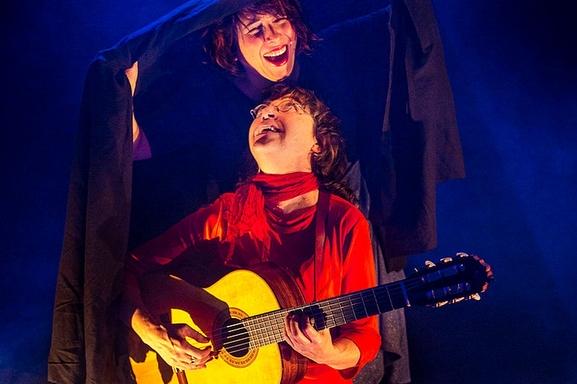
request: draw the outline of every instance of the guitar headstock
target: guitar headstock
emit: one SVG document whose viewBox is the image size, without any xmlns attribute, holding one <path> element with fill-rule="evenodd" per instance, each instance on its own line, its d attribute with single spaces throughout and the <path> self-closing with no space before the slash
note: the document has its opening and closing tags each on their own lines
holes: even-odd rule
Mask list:
<svg viewBox="0 0 577 384">
<path fill-rule="evenodd" d="M 480 294 L 487 290 L 490 282 L 494 277 L 491 267 L 482 259 L 477 256 L 461 252 L 452 257 L 442 258 L 439 263 L 435 264 L 429 261 L 425 262 L 425 268 L 416 271 L 407 278 L 407 293 L 409 301 L 412 305 L 440 306 L 469 299 L 480 300 Z"/>
</svg>

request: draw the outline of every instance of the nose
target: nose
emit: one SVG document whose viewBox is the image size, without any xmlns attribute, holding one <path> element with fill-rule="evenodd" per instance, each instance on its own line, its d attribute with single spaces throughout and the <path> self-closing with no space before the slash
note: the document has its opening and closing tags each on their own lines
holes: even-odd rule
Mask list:
<svg viewBox="0 0 577 384">
<path fill-rule="evenodd" d="M 277 39 L 279 35 L 279 33 L 273 24 L 269 24 L 266 26 L 264 26 L 264 35 L 265 41 L 269 41 Z"/>
<path fill-rule="evenodd" d="M 271 105 L 264 107 L 260 113 L 261 117 L 261 119 L 265 120 L 270 119 L 275 119 L 276 117 L 276 107 L 270 106 Z"/>
</svg>

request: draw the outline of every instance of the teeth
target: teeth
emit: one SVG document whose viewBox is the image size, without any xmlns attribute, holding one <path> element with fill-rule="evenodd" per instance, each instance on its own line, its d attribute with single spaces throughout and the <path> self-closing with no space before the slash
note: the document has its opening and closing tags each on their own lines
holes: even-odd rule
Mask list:
<svg viewBox="0 0 577 384">
<path fill-rule="evenodd" d="M 280 129 L 272 126 L 266 126 L 261 129 L 259 134 L 261 134 L 265 132 L 274 132 L 272 133 L 280 132 Z"/>
<path fill-rule="evenodd" d="M 264 54 L 265 57 L 274 57 L 279 56 L 285 53 L 287 49 L 287 47 L 286 45 L 281 48 L 277 50 Z"/>
</svg>

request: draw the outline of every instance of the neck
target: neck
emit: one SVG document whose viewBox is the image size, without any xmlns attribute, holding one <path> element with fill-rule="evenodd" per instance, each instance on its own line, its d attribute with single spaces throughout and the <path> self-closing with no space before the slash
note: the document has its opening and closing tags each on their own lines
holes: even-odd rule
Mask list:
<svg viewBox="0 0 577 384">
<path fill-rule="evenodd" d="M 247 63 L 243 62 L 244 73 L 239 76 L 233 77 L 233 81 L 239 90 L 252 100 L 257 102 L 262 100 L 264 92 L 273 85 L 279 83 L 294 84 L 299 76 L 299 68 L 298 61 L 296 61 L 292 73 L 287 78 L 281 79 L 275 82 L 267 79 L 261 75 Z M 240 61 L 245 61 L 241 57 Z"/>
<path fill-rule="evenodd" d="M 311 191 L 287 200 L 279 202 L 277 206 L 282 212 L 286 214 L 296 210 L 309 207 L 317 204 L 319 195 L 319 190 L 318 189 Z"/>
<path fill-rule="evenodd" d="M 262 98 L 263 92 L 275 83 L 261 76 L 260 74 L 250 67 L 246 68 L 245 71 L 242 75 L 234 77 L 233 81 L 238 88 L 238 89 L 252 100 L 255 101 L 260 101 Z"/>
</svg>

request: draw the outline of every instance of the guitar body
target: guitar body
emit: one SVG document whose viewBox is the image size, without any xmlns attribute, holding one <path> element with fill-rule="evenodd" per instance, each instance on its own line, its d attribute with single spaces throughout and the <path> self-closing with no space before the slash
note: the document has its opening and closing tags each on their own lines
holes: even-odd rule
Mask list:
<svg viewBox="0 0 577 384">
<path fill-rule="evenodd" d="M 443 258 L 438 265 L 428 261 L 425 269 L 416 271 L 404 280 L 306 304 L 292 277 L 286 271 L 262 264 L 255 271 L 237 270 L 210 280 L 213 284 L 207 288 L 199 288 L 178 277 L 165 274 L 148 276 L 141 290 L 147 309 L 167 322 L 189 325 L 209 338 L 212 350 L 218 353 L 218 357 L 207 364 L 207 368 L 176 373 L 155 352 L 150 350 L 133 332 L 129 342 L 130 361 L 138 384 L 169 383 L 224 383 L 255 384 L 294 383 L 302 377 L 306 369 L 306 359 L 294 351 L 284 342 L 284 320 L 289 312 L 297 311 L 308 317 L 317 330 L 337 327 L 353 321 L 408 306 L 421 305 L 436 307 L 469 299 L 480 299 L 479 293 L 486 292 L 493 277 L 491 267 L 478 257 L 458 252 L 454 258 Z M 197 278 L 186 280 L 201 281 Z M 188 339 L 195 346 L 194 340 Z"/>
<path fill-rule="evenodd" d="M 170 314 L 170 322 L 177 324 L 185 323 L 209 337 L 211 341 L 213 350 L 219 351 L 218 357 L 208 363 L 206 369 L 190 370 L 184 372 L 189 383 L 274 383 L 293 382 L 303 375 L 306 365 L 305 360 L 284 343 L 267 345 L 249 350 L 242 342 L 240 348 L 222 347 L 227 343 L 220 334 L 223 327 L 235 324 L 235 320 L 284 308 L 289 308 L 302 304 L 302 296 L 291 277 L 283 271 L 262 266 L 257 273 L 247 270 L 236 270 L 229 273 L 207 288 L 198 288 L 177 277 L 162 275 L 149 279 L 143 290 L 144 299 L 149 309 L 158 315 Z M 133 339 L 129 344 L 131 365 L 137 383 L 178 383 L 177 375 L 173 371 L 155 352 L 147 348 L 134 334 Z M 195 346 L 205 346 L 188 339 Z"/>
</svg>

